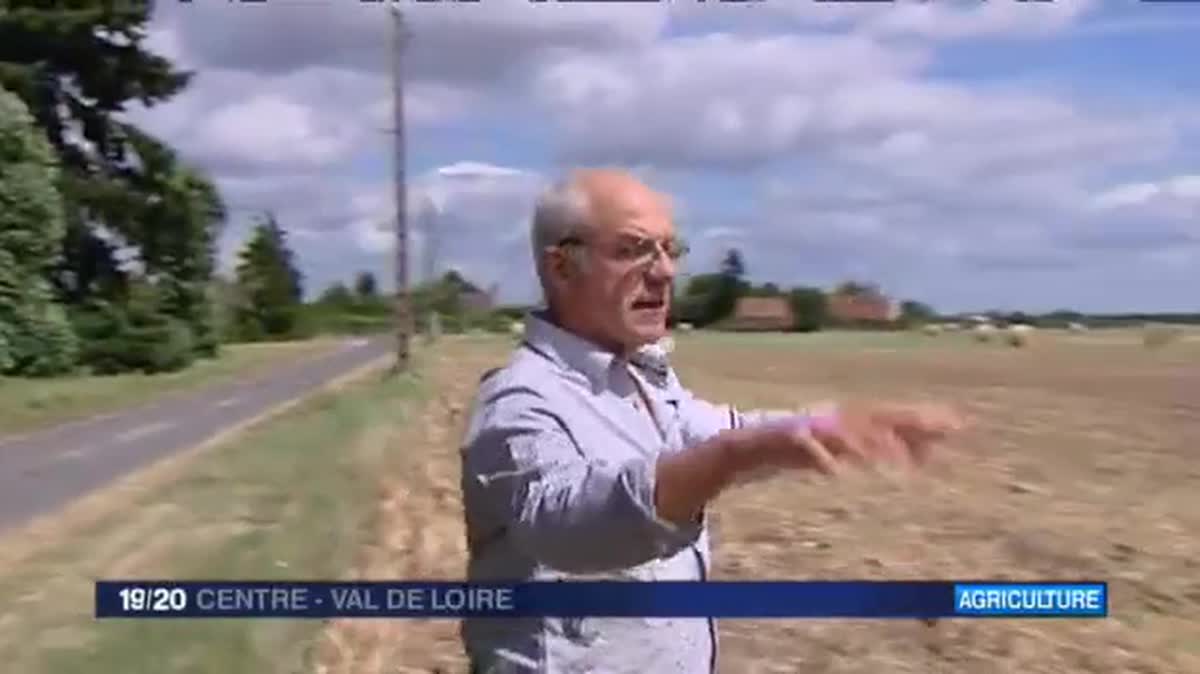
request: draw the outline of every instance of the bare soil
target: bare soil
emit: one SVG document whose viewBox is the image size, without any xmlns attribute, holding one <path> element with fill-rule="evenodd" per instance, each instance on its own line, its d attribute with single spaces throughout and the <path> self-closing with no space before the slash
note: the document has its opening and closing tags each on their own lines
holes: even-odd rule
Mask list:
<svg viewBox="0 0 1200 674">
<path fill-rule="evenodd" d="M 959 404 L 975 422 L 921 475 L 863 474 L 833 483 L 793 474 L 729 492 L 714 506 L 715 577 L 725 579 L 909 579 L 922 578 L 1097 579 L 1111 582 L 1113 616 L 1101 621 L 944 621 L 932 626 L 910 621 L 728 620 L 720 624 L 722 672 L 1119 673 L 1200 673 L 1200 468 L 1196 451 L 1200 430 L 1200 345 L 1185 342 L 1154 352 L 1132 340 L 1088 341 L 1041 335 L 1027 348 L 972 344 L 954 335 L 923 339 L 901 336 L 848 340 L 745 336 L 734 339 L 699 334 L 679 337 L 674 360 L 684 382 L 704 397 L 748 407 L 785 407 L 845 396 L 942 399 Z M 380 479 L 375 541 L 360 553 L 358 567 L 363 578 L 462 578 L 465 560 L 458 490 L 457 440 L 479 374 L 504 359 L 511 342 L 448 338 L 429 358 L 437 395 L 418 423 L 405 424 L 402 455 Z M 464 668 L 455 623 L 422 621 L 340 621 L 331 623 L 319 648 L 323 672 L 458 672 Z"/>
</svg>

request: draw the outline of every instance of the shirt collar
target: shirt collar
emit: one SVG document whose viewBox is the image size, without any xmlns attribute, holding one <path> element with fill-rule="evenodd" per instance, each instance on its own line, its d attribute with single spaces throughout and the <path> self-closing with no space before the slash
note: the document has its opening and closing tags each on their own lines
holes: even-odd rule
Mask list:
<svg viewBox="0 0 1200 674">
<path fill-rule="evenodd" d="M 608 384 L 608 374 L 616 355 L 591 342 L 561 328 L 550 321 L 548 314 L 544 309 L 527 314 L 525 327 L 524 340 L 532 348 L 565 369 L 577 371 L 585 376 L 594 389 L 606 388 Z"/>
<path fill-rule="evenodd" d="M 609 384 L 609 374 L 617 355 L 552 323 L 544 309 L 529 313 L 526 318 L 524 339 L 529 346 L 565 369 L 578 371 L 586 377 L 594 389 L 606 388 Z M 670 368 L 667 362 L 665 350 L 655 343 L 640 349 L 628 360 L 643 372 L 652 383 L 661 388 L 668 388 L 670 383 Z"/>
</svg>

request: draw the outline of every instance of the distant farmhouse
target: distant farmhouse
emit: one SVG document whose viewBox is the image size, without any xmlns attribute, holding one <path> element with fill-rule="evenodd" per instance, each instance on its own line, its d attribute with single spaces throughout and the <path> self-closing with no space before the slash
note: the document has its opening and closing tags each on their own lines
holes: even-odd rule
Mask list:
<svg viewBox="0 0 1200 674">
<path fill-rule="evenodd" d="M 747 331 L 784 331 L 791 330 L 795 321 L 792 308 L 786 297 L 743 297 L 739 299 L 735 307 L 733 316 L 728 325 L 729 329 Z"/>
<path fill-rule="evenodd" d="M 495 308 L 496 304 L 496 289 L 494 286 L 487 291 L 481 289 L 472 285 L 468 284 L 468 287 L 464 288 L 459 296 L 463 307 L 469 311 L 484 312 L 488 312 Z"/>
<path fill-rule="evenodd" d="M 831 318 L 840 323 L 885 323 L 893 321 L 899 316 L 898 305 L 874 288 L 850 284 L 839 288 L 828 295 L 828 313 Z"/>
<path fill-rule="evenodd" d="M 872 286 L 848 283 L 826 294 L 827 314 L 834 324 L 865 326 L 885 326 L 895 321 L 899 316 L 899 306 Z M 747 296 L 739 298 L 732 316 L 721 326 L 726 329 L 738 331 L 790 331 L 795 328 L 796 316 L 790 301 L 786 296 Z"/>
<path fill-rule="evenodd" d="M 493 285 L 488 291 L 483 290 L 468 280 L 456 270 L 450 270 L 442 278 L 440 283 L 457 296 L 459 304 L 464 310 L 478 312 L 489 312 L 495 307 L 495 297 L 497 286 Z"/>
</svg>

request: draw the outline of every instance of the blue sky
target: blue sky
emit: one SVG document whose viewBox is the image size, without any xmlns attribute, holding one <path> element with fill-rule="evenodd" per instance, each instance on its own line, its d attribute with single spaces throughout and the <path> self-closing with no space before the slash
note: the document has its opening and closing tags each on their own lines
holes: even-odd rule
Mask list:
<svg viewBox="0 0 1200 674">
<path fill-rule="evenodd" d="M 527 242 L 530 207 L 539 189 L 571 166 L 624 165 L 676 199 L 678 224 L 694 242 L 686 272 L 707 272 L 730 245 L 741 249 L 757 282 L 830 285 L 849 278 L 874 280 L 896 297 L 920 299 L 947 311 L 1005 308 L 1032 310 L 1155 311 L 1200 309 L 1200 67 L 1200 3 L 1064 2 L 821 3 L 777 0 L 741 6 L 701 3 L 530 4 L 527 0 L 484 0 L 471 4 L 403 2 L 413 36 L 405 65 L 413 270 L 457 268 L 515 302 L 537 299 Z M 228 200 L 240 208 L 273 208 L 290 232 L 312 292 L 368 268 L 390 283 L 392 254 L 387 20 L 381 6 L 329 2 L 236 4 L 214 1 L 159 5 L 149 44 L 199 74 L 194 84 L 173 102 L 131 114 L 215 176 Z M 222 255 L 229 264 L 247 230 L 245 212 L 228 223 Z"/>
</svg>

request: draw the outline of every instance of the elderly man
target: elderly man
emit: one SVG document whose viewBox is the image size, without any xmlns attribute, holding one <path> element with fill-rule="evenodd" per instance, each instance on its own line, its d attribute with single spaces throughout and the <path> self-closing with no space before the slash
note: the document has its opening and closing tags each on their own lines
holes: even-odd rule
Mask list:
<svg viewBox="0 0 1200 674">
<path fill-rule="evenodd" d="M 470 580 L 479 582 L 603 578 L 649 581 L 706 579 L 711 564 L 704 509 L 723 489 L 753 473 L 780 468 L 814 469 L 834 475 L 844 465 L 886 460 L 920 463 L 930 445 L 958 426 L 957 418 L 945 410 L 910 405 L 832 404 L 819 413 L 747 411 L 703 401 L 684 388 L 654 343 L 664 337 L 676 263 L 685 250 L 675 237 L 668 201 L 628 174 L 611 170 L 584 170 L 549 190 L 538 203 L 533 220 L 533 250 L 547 308 L 528 317 L 523 341 L 507 364 L 482 379 L 463 448 L 463 492 L 468 534 Z M 463 639 L 475 673 L 578 672 L 699 673 L 716 671 L 717 643 L 715 625 L 705 619 L 471 619 L 463 622 Z"/>
</svg>

